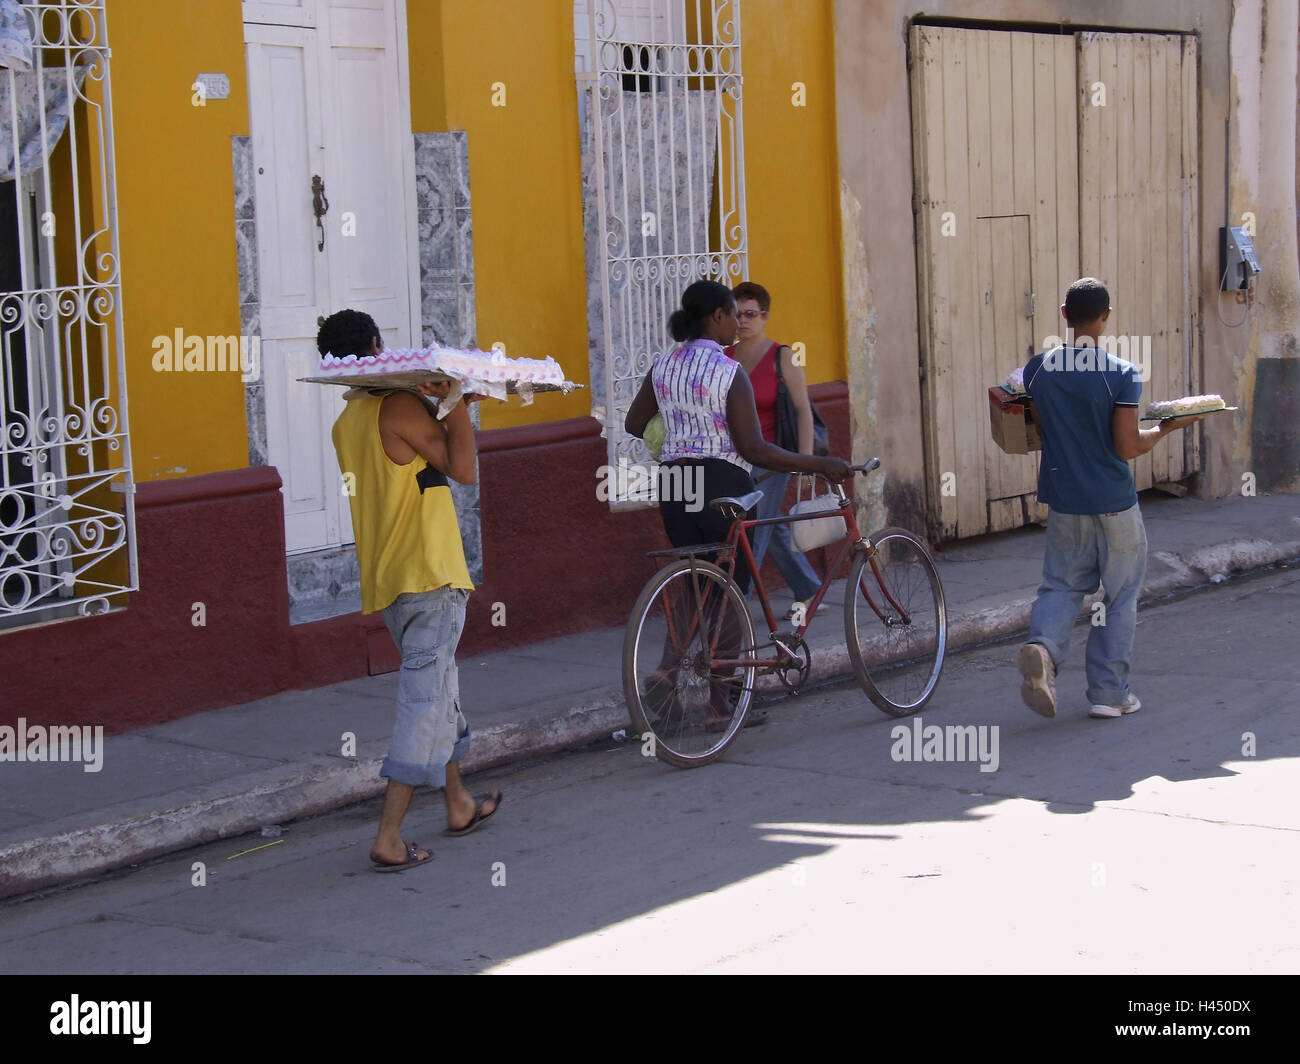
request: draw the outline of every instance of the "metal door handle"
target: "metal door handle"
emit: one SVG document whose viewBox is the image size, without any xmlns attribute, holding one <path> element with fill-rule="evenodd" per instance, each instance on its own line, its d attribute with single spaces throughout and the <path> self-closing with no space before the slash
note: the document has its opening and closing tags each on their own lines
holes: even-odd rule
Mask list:
<svg viewBox="0 0 1300 1064">
<path fill-rule="evenodd" d="M 313 211 L 320 234 L 318 245 L 318 251 L 323 251 L 325 238 L 323 225 L 321 220 L 330 207 L 325 194 L 323 179 L 318 175 L 312 175 Z"/>
</svg>

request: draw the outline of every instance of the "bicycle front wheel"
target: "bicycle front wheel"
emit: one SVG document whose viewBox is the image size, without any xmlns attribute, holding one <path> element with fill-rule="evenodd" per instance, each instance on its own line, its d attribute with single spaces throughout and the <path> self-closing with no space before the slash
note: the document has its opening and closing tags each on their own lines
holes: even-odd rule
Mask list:
<svg viewBox="0 0 1300 1064">
<path fill-rule="evenodd" d="M 710 563 L 686 559 L 661 569 L 645 586 L 634 608 L 626 630 L 623 657 L 623 677 L 625 694 L 633 723 L 659 759 L 680 768 L 697 767 L 717 759 L 741 730 L 753 697 L 754 667 L 742 664 L 756 658 L 752 620 L 740 592 L 719 567 Z"/>
<path fill-rule="evenodd" d="M 845 591 L 845 624 L 848 649 L 856 673 L 870 700 L 888 715 L 899 717 L 915 714 L 927 703 L 937 686 L 945 657 L 947 626 L 946 604 L 938 571 L 925 545 L 910 533 L 900 528 L 886 528 L 868 537 L 875 551 L 859 552 L 852 565 Z"/>
</svg>

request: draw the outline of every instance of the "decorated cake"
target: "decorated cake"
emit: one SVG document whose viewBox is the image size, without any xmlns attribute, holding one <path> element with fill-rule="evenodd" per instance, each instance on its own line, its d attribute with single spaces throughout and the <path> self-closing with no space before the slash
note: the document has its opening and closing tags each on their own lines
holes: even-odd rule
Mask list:
<svg viewBox="0 0 1300 1064">
<path fill-rule="evenodd" d="M 1222 397 L 1216 394 L 1184 397 L 1174 400 L 1153 402 L 1148 405 L 1148 416 L 1154 418 L 1162 418 L 1191 415 L 1225 409 L 1226 404 Z"/>
<path fill-rule="evenodd" d="M 554 359 L 510 358 L 500 351 L 465 350 L 435 346 L 421 349 L 394 349 L 363 356 L 350 354 L 342 357 L 326 354 L 320 361 L 320 376 L 299 378 L 307 382 L 341 385 L 350 388 L 343 398 L 350 399 L 366 394 L 379 395 L 396 390 L 418 392 L 425 382 L 450 382 L 450 391 L 444 399 L 428 397 L 441 418 L 446 416 L 463 395 L 472 394 L 504 401 L 510 393 L 518 396 L 525 406 L 531 403 L 535 392 L 558 391 L 567 394 L 582 385 L 566 380 L 562 368 Z"/>
<path fill-rule="evenodd" d="M 562 389 L 566 382 L 563 371 L 554 359 L 510 358 L 498 351 L 489 352 L 432 347 L 420 349 L 396 349 L 365 356 L 348 355 L 341 358 L 326 354 L 322 360 L 320 370 L 322 376 L 333 378 L 370 377 L 381 374 L 417 374 L 426 372 L 455 380 L 469 380 L 503 384 L 517 382 L 533 386 L 550 386 Z"/>
<path fill-rule="evenodd" d="M 1013 394 L 1024 394 L 1026 390 L 1023 379 L 1025 367 L 1021 366 L 1011 371 L 1005 379 L 1003 386 L 1007 391 Z"/>
</svg>

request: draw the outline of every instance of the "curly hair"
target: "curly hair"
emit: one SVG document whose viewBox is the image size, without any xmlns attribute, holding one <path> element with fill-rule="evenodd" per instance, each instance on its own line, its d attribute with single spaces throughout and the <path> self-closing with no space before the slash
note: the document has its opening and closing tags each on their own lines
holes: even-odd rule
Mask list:
<svg viewBox="0 0 1300 1064">
<path fill-rule="evenodd" d="M 378 338 L 382 348 L 382 340 L 378 327 L 371 316 L 360 311 L 345 309 L 330 315 L 321 325 L 317 335 L 317 348 L 321 355 L 331 354 L 340 358 L 350 355 L 362 356 L 370 353 L 372 343 Z"/>
</svg>

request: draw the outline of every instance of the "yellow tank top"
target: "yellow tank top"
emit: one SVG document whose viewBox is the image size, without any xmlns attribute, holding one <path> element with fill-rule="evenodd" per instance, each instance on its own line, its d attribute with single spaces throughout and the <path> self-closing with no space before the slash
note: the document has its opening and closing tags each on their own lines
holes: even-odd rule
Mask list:
<svg viewBox="0 0 1300 1064">
<path fill-rule="evenodd" d="M 349 400 L 333 427 L 332 436 L 343 478 L 343 490 L 348 493 L 360 570 L 363 614 L 377 613 L 392 603 L 400 594 L 426 591 L 448 586 L 472 590 L 453 499 L 445 477 L 419 456 L 403 466 L 395 463 L 385 453 L 378 424 L 383 397 L 364 397 Z"/>
</svg>

